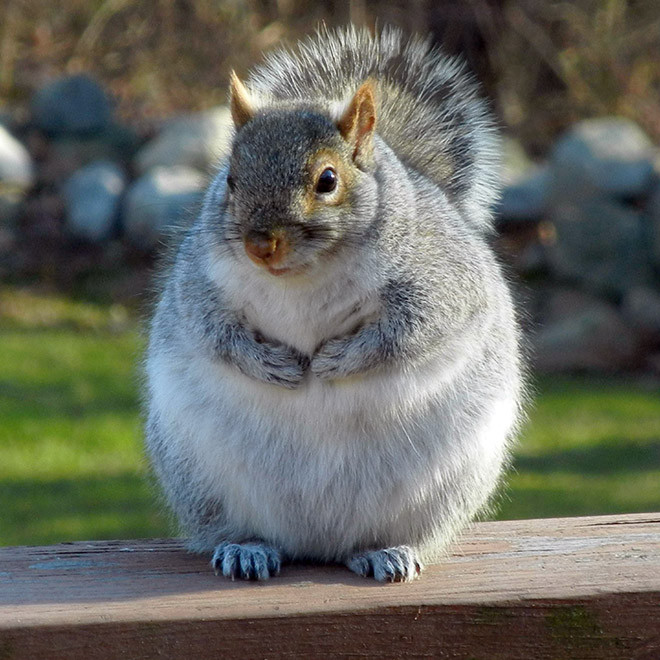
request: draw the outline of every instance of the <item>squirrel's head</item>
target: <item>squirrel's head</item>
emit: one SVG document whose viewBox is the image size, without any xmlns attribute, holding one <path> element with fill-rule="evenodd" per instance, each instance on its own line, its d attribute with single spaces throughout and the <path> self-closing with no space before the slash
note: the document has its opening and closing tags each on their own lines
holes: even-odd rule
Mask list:
<svg viewBox="0 0 660 660">
<path fill-rule="evenodd" d="M 364 189 L 374 165 L 373 145 L 376 120 L 376 108 L 373 83 L 369 80 L 361 85 L 336 120 L 314 107 L 273 107 L 257 109 L 244 85 L 232 73 L 231 88 L 231 110 L 236 132 L 228 168 L 226 192 L 226 234 L 240 250 L 234 251 L 240 259 L 246 257 L 272 275 L 295 274 L 306 270 L 358 239 L 369 198 Z"/>
</svg>

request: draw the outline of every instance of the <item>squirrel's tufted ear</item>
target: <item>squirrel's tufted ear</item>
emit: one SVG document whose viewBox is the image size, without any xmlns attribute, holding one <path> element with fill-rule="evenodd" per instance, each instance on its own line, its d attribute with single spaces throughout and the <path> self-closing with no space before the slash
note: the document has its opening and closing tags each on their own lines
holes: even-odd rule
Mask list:
<svg viewBox="0 0 660 660">
<path fill-rule="evenodd" d="M 254 108 L 248 91 L 233 70 L 230 75 L 230 105 L 232 118 L 236 128 L 239 129 L 254 117 Z"/>
<path fill-rule="evenodd" d="M 374 82 L 368 79 L 359 87 L 339 121 L 337 125 L 340 133 L 353 149 L 353 158 L 357 165 L 363 167 L 369 167 L 373 160 L 373 139 L 376 123 L 376 107 Z"/>
</svg>

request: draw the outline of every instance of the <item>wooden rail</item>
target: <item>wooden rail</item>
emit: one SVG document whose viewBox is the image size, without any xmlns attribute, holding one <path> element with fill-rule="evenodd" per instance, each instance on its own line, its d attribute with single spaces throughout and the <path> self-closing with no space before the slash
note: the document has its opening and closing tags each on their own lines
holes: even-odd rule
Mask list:
<svg viewBox="0 0 660 660">
<path fill-rule="evenodd" d="M 341 567 L 286 566 L 279 577 L 264 583 L 234 583 L 214 576 L 205 558 L 186 554 L 177 540 L 155 540 L 69 543 L 48 547 L 0 548 L 0 659 L 194 658 L 200 660 L 227 658 L 458 658 L 467 660 L 660 659 L 660 513 L 598 517 L 478 523 L 463 535 L 444 562 L 428 568 L 421 579 L 413 583 L 380 585 L 353 575 Z"/>
</svg>

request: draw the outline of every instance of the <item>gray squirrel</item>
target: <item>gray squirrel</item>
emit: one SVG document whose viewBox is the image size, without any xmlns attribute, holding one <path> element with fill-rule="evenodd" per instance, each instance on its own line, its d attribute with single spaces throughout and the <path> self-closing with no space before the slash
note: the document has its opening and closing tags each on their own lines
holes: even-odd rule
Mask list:
<svg viewBox="0 0 660 660">
<path fill-rule="evenodd" d="M 353 572 L 382 581 L 409 581 L 487 504 L 498 483 L 520 415 L 521 384 L 518 329 L 507 283 L 489 245 L 490 208 L 498 193 L 498 140 L 489 113 L 461 64 L 420 39 L 406 40 L 397 29 L 384 29 L 375 36 L 351 27 L 334 31 L 322 30 L 293 51 L 276 51 L 243 83 L 232 73 L 230 95 L 235 134 L 230 155 L 222 161 L 208 189 L 198 219 L 185 234 L 166 279 L 152 320 L 146 361 L 148 417 L 145 430 L 149 455 L 167 500 L 195 552 L 210 553 L 215 571 L 231 578 L 264 579 L 277 574 L 283 561 L 304 560 L 345 563 Z"/>
</svg>

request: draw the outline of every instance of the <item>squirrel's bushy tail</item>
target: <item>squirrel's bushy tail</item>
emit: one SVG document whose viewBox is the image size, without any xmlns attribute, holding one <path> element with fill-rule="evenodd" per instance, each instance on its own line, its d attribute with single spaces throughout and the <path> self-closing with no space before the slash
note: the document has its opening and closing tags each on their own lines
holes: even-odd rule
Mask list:
<svg viewBox="0 0 660 660">
<path fill-rule="evenodd" d="M 264 103 L 297 103 L 323 107 L 330 111 L 342 107 L 352 96 L 360 84 L 369 78 L 377 82 L 378 96 L 377 131 L 405 165 L 438 183 L 452 199 L 468 222 L 484 230 L 490 226 L 490 208 L 499 193 L 499 177 L 497 133 L 485 102 L 479 98 L 477 86 L 459 59 L 444 55 L 427 40 L 414 38 L 408 41 L 398 29 L 384 28 L 374 37 L 366 30 L 349 27 L 337 30 L 322 29 L 314 36 L 299 45 L 296 51 L 280 50 L 268 55 L 264 63 L 254 70 L 247 84 Z"/>
</svg>

